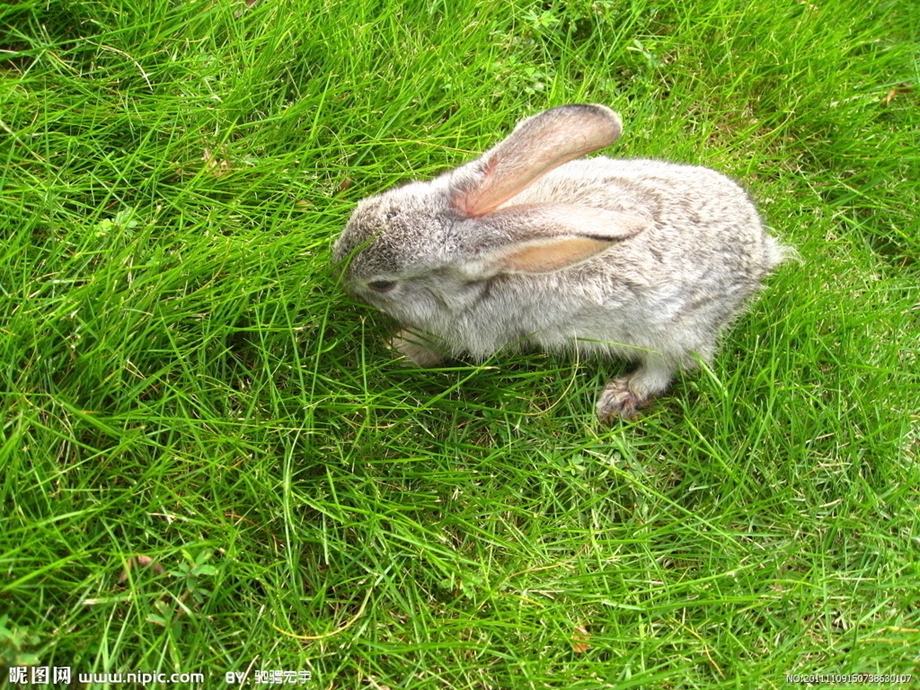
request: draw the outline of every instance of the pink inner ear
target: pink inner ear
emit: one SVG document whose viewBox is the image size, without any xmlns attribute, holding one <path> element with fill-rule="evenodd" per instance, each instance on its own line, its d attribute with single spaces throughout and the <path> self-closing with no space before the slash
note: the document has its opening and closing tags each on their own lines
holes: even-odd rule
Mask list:
<svg viewBox="0 0 920 690">
<path fill-rule="evenodd" d="M 509 136 L 467 167 L 475 181 L 467 188 L 458 190 L 452 205 L 467 217 L 479 217 L 490 213 L 549 171 L 571 160 L 610 144 L 618 138 L 621 128 L 618 116 L 608 109 L 598 106 L 565 106 L 549 110 L 522 121 Z"/>
<path fill-rule="evenodd" d="M 454 199 L 454 207 L 469 217 L 479 217 L 490 213 L 503 203 L 514 197 L 537 179 L 556 167 L 598 148 L 598 142 L 589 140 L 577 148 L 572 147 L 569 134 L 559 128 L 543 134 L 542 147 L 534 144 L 534 150 L 517 152 L 509 149 L 509 145 L 499 145 L 500 150 L 495 151 L 489 156 L 481 173 L 481 180 L 477 186 Z"/>
<path fill-rule="evenodd" d="M 494 179 L 495 171 L 498 166 L 497 157 L 491 157 L 486 163 L 481 173 L 481 179 L 478 185 L 453 198 L 453 206 L 463 214 L 470 217 L 478 217 L 492 211 L 500 202 L 492 204 L 489 191 L 495 189 L 495 185 L 489 183 Z"/>
<path fill-rule="evenodd" d="M 610 248 L 614 242 L 584 237 L 567 237 L 522 244 L 503 258 L 500 263 L 503 272 L 514 273 L 544 273 L 551 272 L 581 263 Z"/>
</svg>

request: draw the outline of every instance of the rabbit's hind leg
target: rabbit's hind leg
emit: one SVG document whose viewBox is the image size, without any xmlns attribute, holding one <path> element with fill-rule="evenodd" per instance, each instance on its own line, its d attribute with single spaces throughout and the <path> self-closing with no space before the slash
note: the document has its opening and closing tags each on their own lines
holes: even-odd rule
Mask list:
<svg viewBox="0 0 920 690">
<path fill-rule="evenodd" d="M 662 357 L 647 357 L 640 367 L 628 374 L 610 381 L 600 394 L 596 408 L 598 418 L 603 424 L 608 424 L 618 417 L 632 420 L 639 409 L 649 406 L 655 397 L 666 391 L 669 387 L 677 367 L 672 360 Z"/>
</svg>

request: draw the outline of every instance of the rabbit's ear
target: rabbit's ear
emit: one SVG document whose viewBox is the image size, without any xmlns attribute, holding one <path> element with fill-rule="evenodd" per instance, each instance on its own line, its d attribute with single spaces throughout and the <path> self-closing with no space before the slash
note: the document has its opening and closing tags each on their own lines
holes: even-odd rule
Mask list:
<svg viewBox="0 0 920 690">
<path fill-rule="evenodd" d="M 556 204 L 539 204 L 504 208 L 484 218 L 465 221 L 472 237 L 472 244 L 488 244 L 488 249 L 478 251 L 474 257 L 458 266 L 461 273 L 470 280 L 484 280 L 500 274 L 536 274 L 553 272 L 582 263 L 609 249 L 615 244 L 643 231 L 650 225 L 650 221 L 638 215 L 609 211 L 603 209 Z M 484 237 L 490 237 L 489 242 L 481 242 Z"/>
<path fill-rule="evenodd" d="M 611 144 L 619 137 L 622 129 L 619 116 L 607 107 L 600 105 L 569 105 L 550 109 L 522 121 L 508 137 L 489 150 L 480 158 L 460 170 L 472 172 L 472 178 L 462 179 L 452 195 L 452 205 L 463 214 L 472 217 L 479 217 L 489 213 L 522 190 L 543 174 L 568 161 Z"/>
</svg>

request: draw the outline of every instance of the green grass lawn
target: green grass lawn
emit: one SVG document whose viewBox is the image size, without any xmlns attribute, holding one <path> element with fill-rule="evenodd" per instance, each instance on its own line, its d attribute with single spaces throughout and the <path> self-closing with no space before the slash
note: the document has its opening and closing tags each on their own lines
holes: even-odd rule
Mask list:
<svg viewBox="0 0 920 690">
<path fill-rule="evenodd" d="M 786 674 L 910 674 L 920 684 L 920 159 L 920 10 L 914 1 L 572 0 L 568 2 L 262 0 L 252 5 L 222 0 L 23 0 L 0 6 L 0 423 L 0 686 L 11 679 L 5 667 L 71 667 L 72 674 L 129 672 L 205 674 L 202 687 L 228 687 L 226 672 L 284 670 L 313 688 L 793 688 Z M 624 136 L 607 155 L 663 158 L 715 167 L 747 186 L 776 235 L 799 250 L 731 331 L 711 369 L 687 376 L 637 420 L 601 428 L 593 417 L 595 395 L 624 364 L 527 353 L 429 371 L 401 367 L 385 344 L 394 324 L 343 296 L 329 250 L 357 200 L 409 179 L 430 177 L 475 156 L 534 111 L 570 102 L 605 102 L 624 116 Z"/>
</svg>

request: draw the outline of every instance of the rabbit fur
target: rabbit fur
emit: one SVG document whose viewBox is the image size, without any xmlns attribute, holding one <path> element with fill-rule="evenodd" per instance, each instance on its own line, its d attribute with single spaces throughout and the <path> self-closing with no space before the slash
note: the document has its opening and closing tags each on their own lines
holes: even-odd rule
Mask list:
<svg viewBox="0 0 920 690">
<path fill-rule="evenodd" d="M 414 182 L 361 201 L 333 247 L 335 261 L 350 259 L 344 275 L 348 292 L 393 317 L 403 325 L 393 344 L 410 362 L 433 367 L 446 357 L 467 355 L 481 361 L 504 347 L 535 346 L 549 351 L 572 350 L 639 362 L 635 370 L 606 384 L 595 407 L 601 421 L 630 416 L 667 388 L 678 369 L 690 370 L 713 357 L 719 335 L 768 274 L 790 252 L 767 233 L 751 200 L 735 182 L 708 168 L 657 161 L 578 157 L 613 143 L 621 133 L 620 117 L 603 105 L 568 105 L 547 110 L 521 121 L 511 134 L 477 159 L 427 182 Z"/>
</svg>

